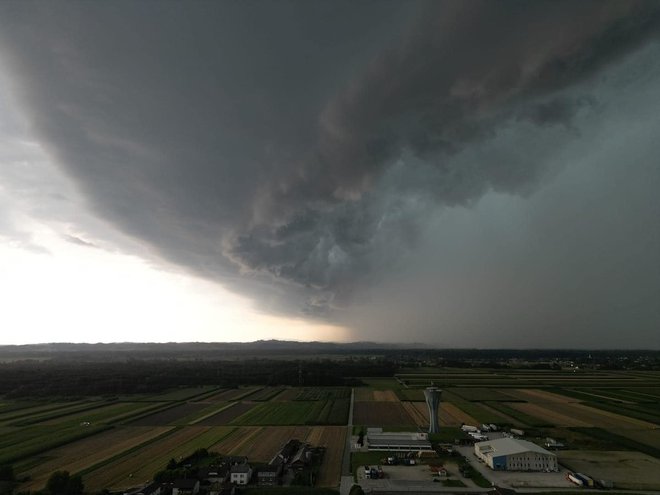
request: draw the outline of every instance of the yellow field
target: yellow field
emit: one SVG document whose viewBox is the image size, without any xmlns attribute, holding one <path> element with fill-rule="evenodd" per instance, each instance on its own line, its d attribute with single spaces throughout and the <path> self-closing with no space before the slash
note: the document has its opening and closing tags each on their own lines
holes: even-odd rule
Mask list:
<svg viewBox="0 0 660 495">
<path fill-rule="evenodd" d="M 374 391 L 373 394 L 375 401 L 398 402 L 399 399 L 395 392 L 390 390 L 384 391 Z"/>
<path fill-rule="evenodd" d="M 442 402 L 439 417 L 440 424 L 444 426 L 459 426 L 463 423 L 473 425 L 478 424 L 478 421 L 468 414 L 464 412 L 452 403 Z M 423 404 L 425 408 L 427 406 Z"/>
<path fill-rule="evenodd" d="M 323 427 L 312 427 L 306 441 L 315 446 L 321 446 L 326 447 L 325 457 L 321 466 L 318 480 L 317 481 L 318 486 L 337 486 L 340 481 L 341 469 L 343 453 L 346 439 L 347 428 L 340 426 L 327 426 Z"/>
</svg>

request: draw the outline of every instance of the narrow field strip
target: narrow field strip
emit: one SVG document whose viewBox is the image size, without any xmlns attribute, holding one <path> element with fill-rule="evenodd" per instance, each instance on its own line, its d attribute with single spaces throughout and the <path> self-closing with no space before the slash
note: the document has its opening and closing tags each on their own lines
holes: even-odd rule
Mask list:
<svg viewBox="0 0 660 495">
<path fill-rule="evenodd" d="M 16 467 L 20 477 L 29 476 L 30 482 L 21 485 L 20 489 L 35 491 L 43 488 L 48 478 L 55 470 L 66 470 L 72 473 L 76 473 L 109 459 L 134 447 L 159 436 L 173 428 L 169 427 L 150 428 L 138 427 L 123 427 L 100 433 L 91 437 L 45 452 L 39 458 L 39 463 L 24 470 L 20 463 Z"/>
</svg>

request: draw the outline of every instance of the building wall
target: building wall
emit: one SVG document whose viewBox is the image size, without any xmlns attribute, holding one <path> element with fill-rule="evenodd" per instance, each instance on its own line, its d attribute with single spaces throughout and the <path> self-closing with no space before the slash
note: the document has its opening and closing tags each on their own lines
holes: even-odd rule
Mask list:
<svg viewBox="0 0 660 495">
<path fill-rule="evenodd" d="M 557 470 L 557 456 L 538 453 L 532 451 L 517 454 L 513 454 L 506 456 L 506 470 L 523 471 L 534 471 Z"/>
</svg>

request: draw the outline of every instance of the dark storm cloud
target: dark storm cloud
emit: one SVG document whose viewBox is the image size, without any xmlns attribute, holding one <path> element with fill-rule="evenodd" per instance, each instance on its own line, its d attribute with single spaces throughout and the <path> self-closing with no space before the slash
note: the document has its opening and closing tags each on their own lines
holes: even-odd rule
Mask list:
<svg viewBox="0 0 660 495">
<path fill-rule="evenodd" d="M 318 314 L 346 304 L 354 290 L 374 284 L 391 263 L 405 255 L 419 238 L 427 213 L 437 206 L 469 205 L 491 190 L 529 195 L 550 171 L 542 153 L 530 157 L 493 147 L 490 160 L 470 160 L 471 149 L 490 142 L 511 125 L 525 125 L 528 133 L 570 128 L 575 115 L 594 104 L 579 86 L 646 42 L 658 30 L 659 8 L 656 2 L 408 2 L 62 3 L 6 3 L 0 6 L 0 50 L 34 127 L 65 171 L 77 180 L 98 212 L 131 234 L 147 241 L 176 263 L 259 298 L 265 307 Z"/>
</svg>

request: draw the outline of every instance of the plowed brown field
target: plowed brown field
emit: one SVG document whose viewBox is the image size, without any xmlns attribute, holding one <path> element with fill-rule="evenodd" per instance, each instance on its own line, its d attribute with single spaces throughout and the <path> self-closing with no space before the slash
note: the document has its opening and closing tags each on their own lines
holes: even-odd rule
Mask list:
<svg viewBox="0 0 660 495">
<path fill-rule="evenodd" d="M 377 426 L 386 425 L 416 425 L 413 419 L 399 402 L 354 402 L 354 424 L 359 425 Z"/>
</svg>

